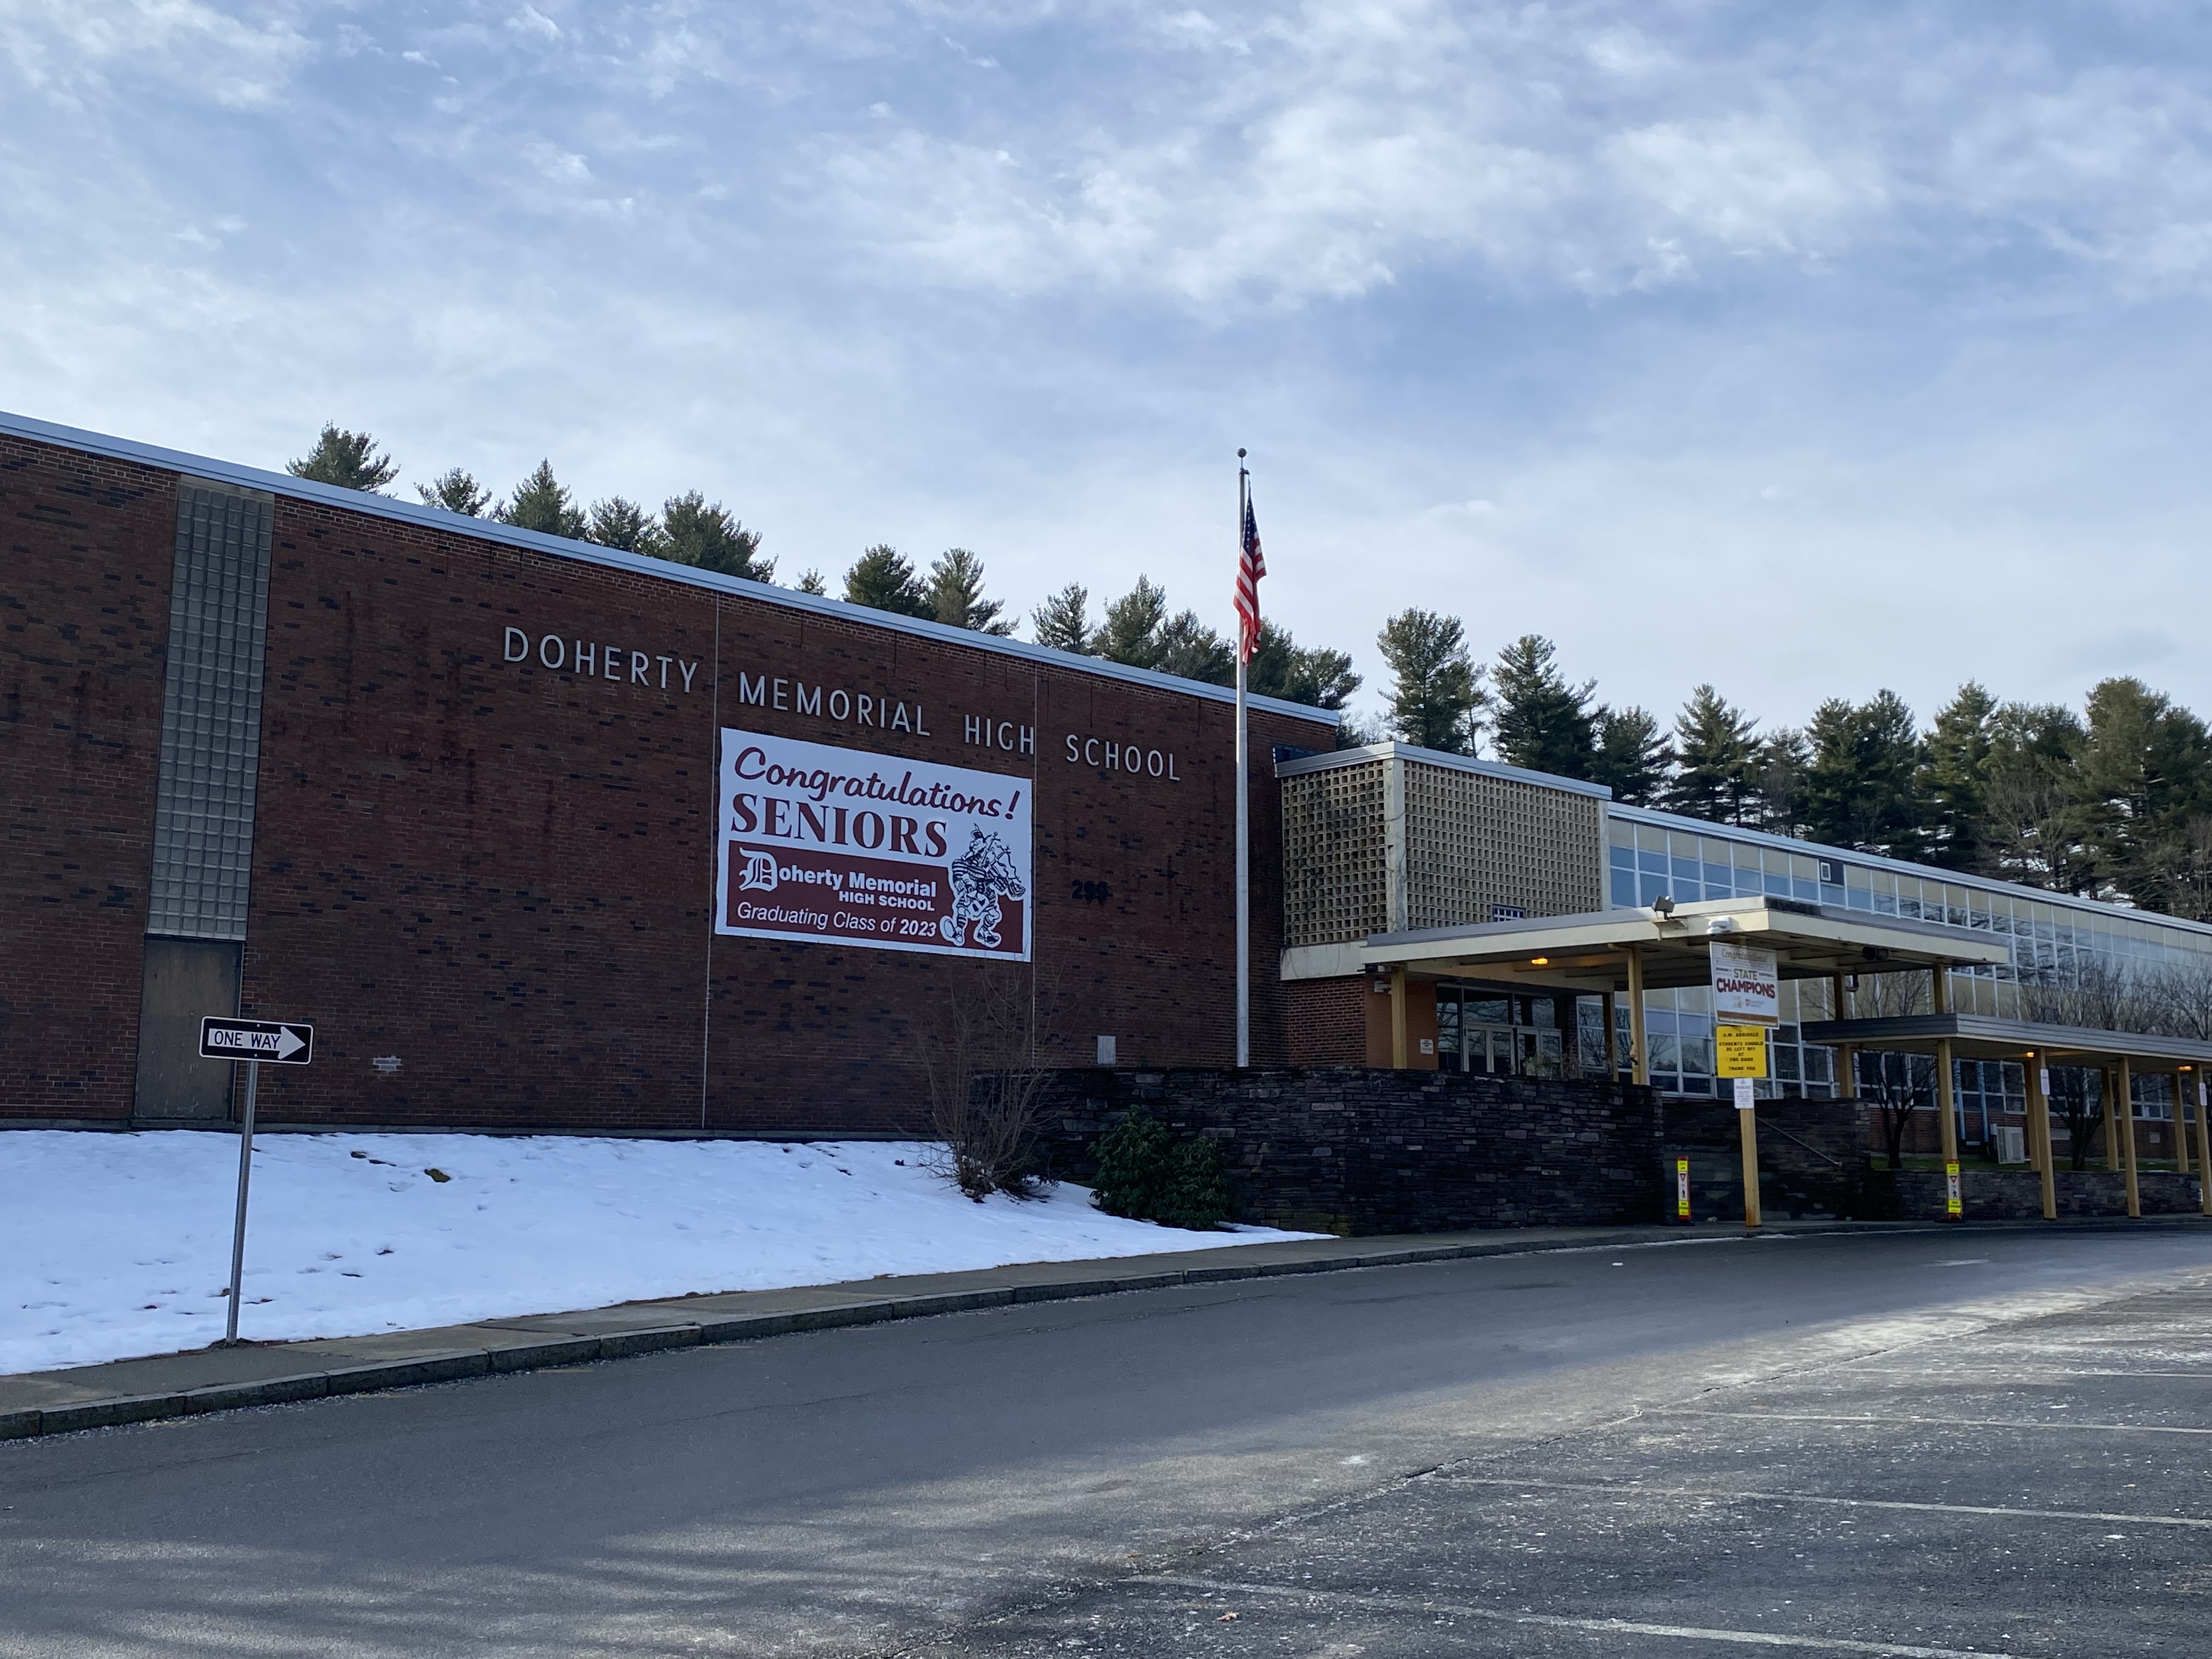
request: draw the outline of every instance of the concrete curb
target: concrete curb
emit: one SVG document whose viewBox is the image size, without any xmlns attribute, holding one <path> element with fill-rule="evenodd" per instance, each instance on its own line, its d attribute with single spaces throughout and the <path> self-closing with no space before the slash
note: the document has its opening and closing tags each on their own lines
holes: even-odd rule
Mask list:
<svg viewBox="0 0 2212 1659">
<path fill-rule="evenodd" d="M 21 1439 L 212 1413 L 622 1358 L 643 1354 L 1014 1305 L 1061 1301 L 1133 1291 L 1480 1258 L 1742 1240 L 1741 1230 L 1641 1228 L 1552 1242 L 1517 1241 L 1509 1235 L 1452 1244 L 1266 1261 L 1209 1263 L 1184 1269 L 1121 1275 L 1105 1271 L 1057 1281 L 904 1296 L 635 1328 L 605 1334 L 430 1352 L 374 1362 L 161 1392 L 128 1395 L 0 1411 L 0 1440 Z M 2101 1217 L 2077 1222 L 1854 1223 L 1784 1224 L 1759 1230 L 1767 1237 L 1850 1234 L 2206 1224 L 2203 1217 L 2174 1216 L 2120 1221 Z"/>
</svg>

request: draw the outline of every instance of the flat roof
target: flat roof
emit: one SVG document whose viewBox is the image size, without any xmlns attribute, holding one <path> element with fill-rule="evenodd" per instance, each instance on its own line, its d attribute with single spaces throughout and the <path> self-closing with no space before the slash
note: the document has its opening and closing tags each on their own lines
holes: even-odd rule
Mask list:
<svg viewBox="0 0 2212 1659">
<path fill-rule="evenodd" d="M 1932 1053 L 1939 1041 L 1949 1041 L 1956 1057 L 2020 1060 L 2030 1052 L 2062 1065 L 2073 1058 L 2124 1058 L 2179 1066 L 2212 1065 L 2212 1042 L 2179 1037 L 2049 1024 L 1973 1014 L 1932 1014 L 1806 1023 L 1800 1029 L 1804 1042 L 1826 1046 L 1849 1045 L 1886 1051 Z"/>
<path fill-rule="evenodd" d="M 1534 786 L 1591 797 L 1610 802 L 1612 793 L 1608 787 L 1462 755 L 1387 740 L 1379 743 L 1279 761 L 1275 764 L 1278 779 L 1380 760 L 1400 758 L 1459 771 L 1492 776 Z"/>
<path fill-rule="evenodd" d="M 1714 823 L 1656 809 L 1614 802 L 1607 807 L 1608 817 L 1629 823 L 1769 848 L 1804 857 L 1831 859 L 1849 865 L 1996 894 L 2087 915 L 2094 919 L 2188 933 L 2202 938 L 2212 937 L 2212 924 L 1972 873 L 1893 858 L 1885 854 L 1814 842 L 1753 828 Z"/>
<path fill-rule="evenodd" d="M 1684 903 L 1665 916 L 1650 909 L 1626 909 L 1371 935 L 1351 950 L 1324 945 L 1284 952 L 1285 978 L 1321 977 L 1388 966 L 1437 977 L 1474 976 L 1580 992 L 1626 989 L 1630 947 L 1639 949 L 1648 990 L 1703 986 L 1711 983 L 1710 947 L 1716 940 L 1773 950 L 1780 977 L 1792 980 L 2009 962 L 2010 946 L 1994 939 L 1960 938 L 1952 929 L 1903 918 L 1875 917 L 1796 901 L 1762 896 Z"/>
<path fill-rule="evenodd" d="M 369 492 L 359 491 L 0 410 L 0 432 L 31 441 L 118 459 L 220 483 L 647 576 L 1094 676 L 1207 700 L 1234 703 L 1233 689 L 868 607 L 542 532 Z M 1256 695 L 1247 697 L 1250 706 L 1333 726 L 1341 725 L 1342 713 Z"/>
</svg>

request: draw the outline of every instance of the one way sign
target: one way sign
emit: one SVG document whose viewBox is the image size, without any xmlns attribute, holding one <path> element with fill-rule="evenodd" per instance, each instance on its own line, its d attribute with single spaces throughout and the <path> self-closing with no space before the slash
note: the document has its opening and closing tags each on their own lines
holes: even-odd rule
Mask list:
<svg viewBox="0 0 2212 1659">
<path fill-rule="evenodd" d="M 313 1030 L 312 1024 L 208 1017 L 203 1019 L 199 1054 L 202 1058 L 305 1065 L 311 1062 Z"/>
</svg>

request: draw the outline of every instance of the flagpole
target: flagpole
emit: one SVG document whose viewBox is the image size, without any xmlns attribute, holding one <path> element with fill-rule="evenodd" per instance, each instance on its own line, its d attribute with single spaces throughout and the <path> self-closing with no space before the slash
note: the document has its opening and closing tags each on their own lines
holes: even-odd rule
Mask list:
<svg viewBox="0 0 2212 1659">
<path fill-rule="evenodd" d="M 1247 721 L 1247 665 L 1241 640 L 1237 665 L 1235 755 L 1236 1016 L 1236 1065 L 1241 1068 L 1250 1065 L 1250 999 L 1249 806 L 1249 744 Z M 1239 448 L 1239 491 L 1237 536 L 1240 563 L 1243 557 L 1249 494 L 1249 472 L 1242 464 L 1247 452 Z"/>
</svg>

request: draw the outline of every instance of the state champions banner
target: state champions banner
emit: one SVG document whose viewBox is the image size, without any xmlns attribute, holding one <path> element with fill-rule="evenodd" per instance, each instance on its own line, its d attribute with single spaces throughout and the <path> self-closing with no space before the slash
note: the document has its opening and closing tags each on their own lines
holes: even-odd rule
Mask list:
<svg viewBox="0 0 2212 1659">
<path fill-rule="evenodd" d="M 724 728 L 719 771 L 717 933 L 1026 961 L 1031 955 L 1031 780 Z"/>
</svg>

